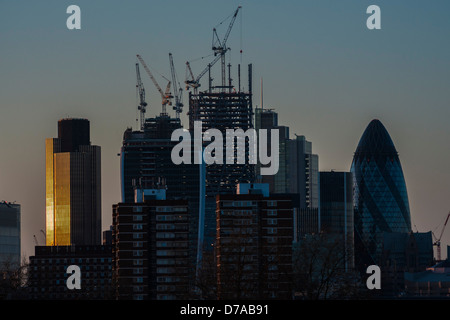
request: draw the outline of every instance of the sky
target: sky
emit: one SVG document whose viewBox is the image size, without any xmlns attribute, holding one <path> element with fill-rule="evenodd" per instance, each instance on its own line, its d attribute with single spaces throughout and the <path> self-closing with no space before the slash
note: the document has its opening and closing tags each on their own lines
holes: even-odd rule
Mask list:
<svg viewBox="0 0 450 320">
<path fill-rule="evenodd" d="M 349 171 L 355 149 L 364 130 L 372 119 L 378 119 L 384 124 L 395 144 L 403 167 L 409 197 L 413 231 L 440 233 L 449 210 L 450 172 L 450 95 L 449 84 L 450 64 L 449 21 L 450 2 L 443 0 L 370 0 L 307 0 L 244 0 L 240 1 L 194 0 L 129 0 L 74 0 L 20 1 L 0 0 L 0 200 L 22 204 L 22 254 L 26 257 L 34 254 L 34 234 L 40 245 L 46 243 L 40 230 L 45 230 L 45 138 L 57 137 L 57 120 L 68 117 L 88 118 L 91 126 L 91 143 L 102 147 L 102 230 L 108 230 L 112 220 L 112 205 L 120 201 L 120 175 L 119 156 L 123 133 L 128 126 L 137 129 L 136 54 L 140 54 L 150 67 L 162 88 L 166 84 L 161 76 L 170 77 L 169 51 L 173 56 L 178 77 L 183 84 L 186 72 L 185 63 L 189 60 L 195 74 L 199 74 L 213 58 L 211 47 L 213 27 L 222 38 L 228 26 L 230 16 L 238 6 L 242 6 L 227 43 L 230 48 L 226 63 L 232 63 L 233 78 L 237 79 L 237 63 L 243 67 L 242 84 L 247 87 L 246 65 L 253 65 L 254 107 L 260 104 L 260 80 L 263 80 L 264 107 L 278 111 L 280 125 L 289 126 L 291 135 L 304 135 L 313 144 L 313 152 L 319 155 L 319 170 Z M 158 115 L 161 110 L 160 96 L 147 74 L 141 69 L 148 102 L 147 117 Z M 81 30 L 68 30 L 66 8 L 73 3 L 81 8 Z M 381 8 L 381 30 L 368 30 L 366 8 L 373 3 Z M 442 241 L 443 258 L 450 243 L 450 230 L 446 229 Z M 181 118 L 187 127 L 186 106 Z M 187 107 L 187 92 L 183 100 Z"/>
</svg>

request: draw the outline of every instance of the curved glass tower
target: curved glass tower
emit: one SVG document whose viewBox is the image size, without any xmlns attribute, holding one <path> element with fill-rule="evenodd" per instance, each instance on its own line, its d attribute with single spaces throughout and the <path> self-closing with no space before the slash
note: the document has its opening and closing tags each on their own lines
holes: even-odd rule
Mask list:
<svg viewBox="0 0 450 320">
<path fill-rule="evenodd" d="M 353 174 L 355 215 L 354 219 L 355 229 L 355 250 L 356 258 L 360 265 L 378 264 L 382 247 L 382 237 L 384 232 L 411 232 L 411 224 L 409 204 L 406 186 L 398 154 L 388 132 L 379 120 L 372 120 L 361 137 L 353 159 L 351 170 Z"/>
</svg>

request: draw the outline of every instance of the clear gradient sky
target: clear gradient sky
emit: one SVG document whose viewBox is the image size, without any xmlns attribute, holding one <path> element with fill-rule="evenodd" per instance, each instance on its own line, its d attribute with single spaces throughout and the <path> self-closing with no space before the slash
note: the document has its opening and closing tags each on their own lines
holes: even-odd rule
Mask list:
<svg viewBox="0 0 450 320">
<path fill-rule="evenodd" d="M 42 246 L 44 240 L 40 230 L 45 228 L 45 138 L 57 137 L 57 120 L 67 117 L 86 117 L 91 122 L 91 143 L 102 147 L 102 180 L 103 230 L 108 229 L 112 219 L 111 205 L 120 201 L 119 153 L 124 130 L 128 127 L 136 128 L 137 109 L 135 68 L 136 54 L 141 54 L 163 87 L 164 83 L 158 73 L 170 76 L 168 53 L 172 52 L 179 79 L 184 82 L 186 61 L 190 59 L 194 73 L 199 73 L 213 57 L 195 60 L 211 54 L 212 28 L 243 5 L 227 44 L 231 47 L 229 58 L 235 72 L 237 63 L 253 64 L 254 105 L 259 104 L 259 81 L 262 76 L 264 83 L 264 107 L 277 109 L 280 124 L 289 126 L 291 134 L 305 135 L 313 144 L 313 152 L 319 154 L 319 170 L 349 171 L 354 151 L 365 128 L 372 119 L 377 118 L 385 125 L 399 153 L 407 185 L 414 231 L 439 233 L 450 208 L 450 42 L 450 2 L 446 0 L 370 0 L 310 0 L 306 1 L 230 0 L 164 0 L 145 1 L 141 0 L 70 0 L 22 1 L 0 0 L 0 199 L 22 204 L 22 252 L 27 257 L 34 254 L 34 233 Z M 141 70 L 149 104 L 147 117 L 160 113 L 160 98 L 148 76 Z M 81 30 L 68 30 L 66 9 L 71 3 L 81 7 Z M 366 9 L 371 3 L 381 7 L 381 30 L 368 30 Z M 442 249 L 444 259 L 450 239 L 450 227 L 443 236 Z M 229 21 L 217 27 L 222 36 Z M 187 106 L 181 119 L 186 119 Z"/>
</svg>

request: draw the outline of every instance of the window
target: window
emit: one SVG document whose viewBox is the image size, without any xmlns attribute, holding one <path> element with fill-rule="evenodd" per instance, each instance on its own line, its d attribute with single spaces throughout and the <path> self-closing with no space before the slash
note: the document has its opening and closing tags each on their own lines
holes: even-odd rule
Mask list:
<svg viewBox="0 0 450 320">
<path fill-rule="evenodd" d="M 135 279 L 134 277 L 134 282 L 137 283 L 143 283 L 143 278 L 141 277 L 136 277 Z"/>
<path fill-rule="evenodd" d="M 156 229 L 159 230 L 171 230 L 175 229 L 175 225 L 173 224 L 157 224 Z"/>
<path fill-rule="evenodd" d="M 133 274 L 143 274 L 143 268 L 134 268 L 133 270 Z"/>
<path fill-rule="evenodd" d="M 267 204 L 268 207 L 276 207 L 277 205 L 277 201 L 268 201 Z"/>
<path fill-rule="evenodd" d="M 134 259 L 133 261 L 133 265 L 136 266 L 142 266 L 143 264 L 143 260 L 138 259 Z"/>
<path fill-rule="evenodd" d="M 158 239 L 171 238 L 175 238 L 175 234 L 174 233 L 162 232 L 157 232 L 156 234 L 156 238 Z"/>
<path fill-rule="evenodd" d="M 143 216 L 141 215 L 133 215 L 133 221 L 142 221 L 143 220 Z"/>
<path fill-rule="evenodd" d="M 173 208 L 171 207 L 157 207 L 156 210 L 158 212 L 172 212 Z"/>
<path fill-rule="evenodd" d="M 276 237 L 267 237 L 267 243 L 272 243 L 270 244 L 276 243 L 277 239 Z"/>
<path fill-rule="evenodd" d="M 137 257 L 143 256 L 143 251 L 141 250 L 134 250 L 133 252 L 133 256 L 139 256 Z"/>
<path fill-rule="evenodd" d="M 133 230 L 142 230 L 143 229 L 143 225 L 141 224 L 133 224 Z"/>
<path fill-rule="evenodd" d="M 133 289 L 134 292 L 143 292 L 143 287 L 141 286 L 134 286 Z"/>
</svg>

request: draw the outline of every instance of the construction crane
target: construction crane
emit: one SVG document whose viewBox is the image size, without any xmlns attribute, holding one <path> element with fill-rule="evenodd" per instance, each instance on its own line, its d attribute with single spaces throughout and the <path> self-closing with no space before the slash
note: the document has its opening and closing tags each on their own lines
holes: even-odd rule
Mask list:
<svg viewBox="0 0 450 320">
<path fill-rule="evenodd" d="M 140 101 L 139 102 L 138 109 L 140 112 L 140 130 L 144 130 L 145 117 L 146 109 L 147 104 L 145 100 L 145 89 L 142 82 L 139 69 L 139 65 L 140 64 L 136 63 L 136 70 L 137 82 L 136 86 Z"/>
<path fill-rule="evenodd" d="M 186 62 L 187 68 L 189 72 L 190 79 L 186 79 L 186 89 L 189 89 L 189 87 L 193 87 L 195 91 L 200 85 L 199 81 L 208 70 L 219 60 L 221 60 L 221 69 L 222 87 L 225 87 L 226 78 L 225 63 L 225 54 L 230 48 L 225 45 L 227 41 L 236 18 L 241 6 L 239 6 L 234 13 L 225 35 L 222 41 L 220 41 L 215 27 L 213 30 L 213 38 L 212 49 L 214 53 L 215 57 L 213 61 L 209 63 L 207 67 L 195 78 L 191 69 L 189 62 Z"/>
<path fill-rule="evenodd" d="M 224 37 L 222 41 L 220 41 L 215 27 L 213 30 L 213 38 L 212 51 L 213 49 L 215 56 L 219 55 L 221 59 L 221 67 L 222 85 L 224 88 L 225 84 L 225 54 L 230 48 L 226 47 L 226 40 L 227 42 L 229 36 L 235 20 L 239 10 L 242 6 L 239 6 L 234 13 L 228 28 Z"/>
<path fill-rule="evenodd" d="M 173 107 L 176 113 L 176 118 L 179 119 L 183 108 L 182 97 L 183 90 L 180 85 L 179 89 L 178 86 L 178 81 L 177 79 L 173 61 L 173 57 L 171 53 L 169 53 L 170 66 L 171 70 L 172 79 L 174 95 L 175 99 L 175 104 Z"/>
<path fill-rule="evenodd" d="M 162 77 L 168 81 L 168 83 L 165 91 L 164 93 L 154 77 L 147 65 L 141 56 L 138 53 L 137 57 L 140 62 L 151 79 L 161 96 L 162 102 L 162 114 L 166 115 L 167 114 L 166 110 L 166 106 L 167 104 L 172 105 L 171 100 L 172 96 L 170 92 L 171 81 L 164 77 Z"/>
<path fill-rule="evenodd" d="M 221 57 L 222 56 L 216 56 L 216 58 L 210 63 L 208 65 L 194 80 L 194 77 L 189 62 L 186 62 L 187 68 L 188 68 L 191 79 L 185 81 L 186 85 L 186 89 L 189 89 L 189 87 L 193 87 L 195 92 L 196 90 L 197 92 L 197 88 L 200 87 L 200 83 L 199 82 L 200 80 Z"/>
<path fill-rule="evenodd" d="M 441 239 L 448 221 L 450 217 L 450 211 L 447 216 L 444 224 L 440 234 L 438 238 L 437 239 L 434 235 L 434 233 L 432 233 L 433 235 L 436 239 L 433 245 L 435 245 L 437 249 L 437 260 L 440 261 L 441 261 Z"/>
<path fill-rule="evenodd" d="M 39 247 L 39 243 L 37 238 L 36 235 L 33 235 L 34 241 L 37 247 L 38 245 Z M 41 228 L 40 232 L 44 235 L 44 244 L 46 240 L 46 234 Z"/>
</svg>

